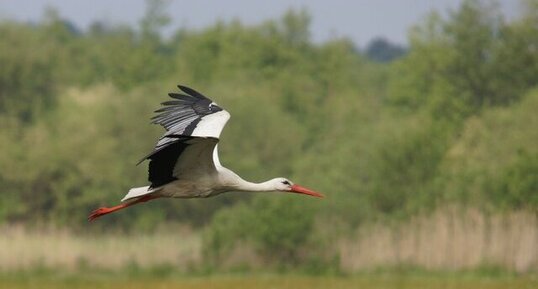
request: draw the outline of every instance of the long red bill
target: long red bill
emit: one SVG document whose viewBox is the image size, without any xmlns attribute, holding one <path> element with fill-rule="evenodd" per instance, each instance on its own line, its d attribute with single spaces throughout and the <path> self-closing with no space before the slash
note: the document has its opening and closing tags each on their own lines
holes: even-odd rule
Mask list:
<svg viewBox="0 0 538 289">
<path fill-rule="evenodd" d="M 290 192 L 302 194 L 304 194 L 316 197 L 323 198 L 324 196 L 324 195 L 301 186 L 297 185 L 292 185 L 290 189 L 291 189 Z"/>
</svg>

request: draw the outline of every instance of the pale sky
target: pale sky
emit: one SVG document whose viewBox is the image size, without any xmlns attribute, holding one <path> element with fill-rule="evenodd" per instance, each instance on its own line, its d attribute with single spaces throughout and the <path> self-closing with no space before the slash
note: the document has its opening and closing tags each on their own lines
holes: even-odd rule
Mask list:
<svg viewBox="0 0 538 289">
<path fill-rule="evenodd" d="M 264 1 L 242 0 L 215 1 L 203 0 L 170 0 L 168 13 L 173 19 L 172 24 L 167 28 L 167 32 L 182 27 L 199 29 L 212 25 L 218 20 L 238 19 L 244 24 L 256 24 L 268 19 L 278 18 L 290 8 L 306 8 L 312 17 L 311 29 L 313 41 L 320 42 L 335 37 L 345 36 L 351 39 L 359 46 L 363 47 L 374 37 L 381 36 L 397 43 L 406 44 L 407 31 L 410 26 L 419 22 L 429 11 L 436 10 L 445 14 L 451 9 L 456 9 L 462 0 L 358 0 L 354 1 L 334 0 L 282 0 Z M 41 20 L 46 6 L 56 7 L 61 17 L 68 19 L 84 30 L 95 20 L 103 20 L 113 24 L 122 23 L 136 27 L 138 20 L 144 15 L 145 0 L 0 0 L 0 19 L 4 18 L 35 22 Z M 520 0 L 498 0 L 502 12 L 508 19 L 513 18 L 521 13 Z"/>
</svg>

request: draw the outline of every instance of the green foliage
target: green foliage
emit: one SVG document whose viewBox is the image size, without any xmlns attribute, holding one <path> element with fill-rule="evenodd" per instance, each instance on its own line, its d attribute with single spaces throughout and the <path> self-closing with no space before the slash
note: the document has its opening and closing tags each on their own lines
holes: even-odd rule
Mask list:
<svg viewBox="0 0 538 289">
<path fill-rule="evenodd" d="M 391 102 L 412 108 L 427 107 L 433 115 L 455 119 L 478 112 L 481 108 L 493 105 L 508 104 L 517 100 L 525 90 L 537 84 L 536 71 L 537 62 L 535 47 L 537 43 L 538 28 L 535 15 L 536 7 L 529 4 L 529 14 L 514 23 L 505 23 L 493 3 L 470 0 L 463 2 L 460 8 L 450 14 L 449 18 L 445 19 L 434 13 L 421 25 L 414 28 L 410 34 L 411 46 L 409 55 L 397 64 L 391 88 Z"/>
<path fill-rule="evenodd" d="M 142 38 L 148 41 L 154 40 L 158 40 L 160 30 L 171 22 L 171 17 L 166 14 L 165 10 L 169 0 L 146 0 L 146 6 L 147 4 L 146 12 L 143 18 L 141 19 L 140 24 L 142 32 Z"/>
<path fill-rule="evenodd" d="M 505 169 L 499 180 L 497 180 L 491 188 L 492 199 L 500 206 L 504 208 L 538 208 L 538 152 L 531 155 L 522 152 L 514 164 Z"/>
<path fill-rule="evenodd" d="M 532 182 L 536 180 L 536 175 L 532 173 L 534 156 L 538 151 L 538 130 L 534 129 L 538 126 L 538 116 L 535 110 L 538 104 L 538 94 L 536 90 L 532 90 L 524 96 L 520 102 L 509 107 L 501 107 L 484 111 L 480 118 L 474 117 L 467 119 L 463 126 L 459 137 L 452 143 L 443 160 L 440 172 L 436 178 L 437 191 L 442 192 L 443 200 L 457 201 L 476 206 L 497 208 L 502 207 L 506 209 L 523 207 L 537 209 L 531 195 L 537 194 L 532 189 Z M 516 195 L 523 197 L 519 200 Z"/>
<path fill-rule="evenodd" d="M 376 154 L 378 158 L 374 161 L 372 189 L 369 193 L 369 202 L 378 211 L 385 214 L 400 213 L 406 209 L 418 210 L 422 207 L 429 207 L 437 195 L 432 190 L 431 184 L 439 170 L 439 166 L 447 148 L 447 135 L 451 132 L 448 128 L 439 124 L 432 123 L 406 130 L 405 135 L 397 135 L 386 141 L 387 145 L 381 146 Z"/>
<path fill-rule="evenodd" d="M 362 272 L 353 276 L 327 276 L 322 275 L 306 276 L 302 274 L 229 274 L 213 276 L 195 276 L 191 274 L 184 276 L 174 270 L 164 268 L 152 273 L 153 269 L 143 269 L 132 272 L 94 272 L 90 274 L 83 272 L 61 272 L 51 271 L 3 273 L 0 277 L 1 284 L 8 288 L 17 289 L 29 288 L 38 282 L 41 289 L 89 289 L 93 288 L 114 289 L 137 288 L 220 288 L 225 289 L 236 288 L 269 289 L 273 288 L 292 289 L 358 288 L 370 289 L 379 288 L 400 288 L 404 289 L 417 288 L 442 289 L 447 288 L 472 289 L 527 288 L 535 288 L 537 283 L 535 275 L 525 276 L 515 276 L 497 269 L 487 269 L 482 272 L 435 272 L 417 269 L 397 268 L 377 272 Z"/>
<path fill-rule="evenodd" d="M 214 258 L 225 259 L 235 246 L 240 242 L 253 245 L 259 253 L 267 259 L 280 264 L 293 264 L 299 261 L 301 251 L 304 247 L 312 233 L 314 211 L 311 205 L 301 200 L 283 196 L 258 197 L 249 205 L 242 204 L 229 209 L 221 210 L 215 217 L 208 229 L 205 242 L 206 256 Z"/>
<path fill-rule="evenodd" d="M 28 122 L 34 119 L 36 114 L 45 109 L 51 107 L 55 100 L 54 94 L 56 90 L 58 76 L 55 70 L 59 64 L 56 55 L 58 46 L 47 43 L 45 35 L 48 27 L 39 30 L 11 23 L 1 23 L 0 28 L 0 36 L 2 40 L 0 44 L 0 113 L 12 115 L 24 122 Z"/>
<path fill-rule="evenodd" d="M 281 18 L 250 27 L 235 21 L 218 23 L 200 31 L 180 29 L 170 40 L 159 37 L 159 30 L 167 24 L 166 1 L 151 1 L 138 29 L 95 22 L 88 31 L 81 31 L 50 9 L 44 22 L 32 26 L 13 22 L 0 22 L 0 123 L 0 162 L 4 168 L 0 173 L 0 185 L 3 189 L 0 221 L 33 223 L 48 222 L 84 229 L 86 214 L 97 206 L 115 204 L 129 188 L 146 184 L 146 166 L 133 166 L 137 158 L 149 151 L 162 131 L 144 121 L 177 83 L 192 85 L 229 110 L 233 117 L 222 136 L 223 142 L 219 145 L 222 163 L 254 182 L 282 175 L 328 195 L 318 206 L 298 196 L 256 196 L 229 194 L 205 200 L 154 201 L 107 217 L 107 221 L 92 224 L 92 228 L 154 231 L 158 223 L 172 221 L 207 227 L 206 252 L 210 257 L 223 258 L 242 242 L 253 245 L 257 253 L 277 263 L 300 263 L 306 256 L 324 261 L 331 257 L 304 253 L 301 248 L 319 248 L 346 229 L 380 217 L 401 218 L 448 201 L 496 209 L 536 209 L 537 120 L 536 116 L 538 67 L 536 1 L 527 1 L 527 13 L 512 21 L 505 21 L 490 2 L 466 1 L 446 18 L 434 13 L 411 31 L 409 53 L 390 63 L 368 61 L 348 39 L 336 39 L 317 45 L 310 40 L 308 12 L 289 11 Z M 340 225 L 319 236 L 312 232 L 320 218 Z M 366 56 L 383 52 L 373 46 Z"/>
</svg>

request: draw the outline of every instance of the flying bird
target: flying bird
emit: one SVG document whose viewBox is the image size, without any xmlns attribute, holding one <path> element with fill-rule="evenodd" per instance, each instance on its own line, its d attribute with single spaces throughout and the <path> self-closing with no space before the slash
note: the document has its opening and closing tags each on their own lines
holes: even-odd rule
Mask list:
<svg viewBox="0 0 538 289">
<path fill-rule="evenodd" d="M 303 194 L 318 197 L 324 197 L 319 193 L 298 185 L 285 178 L 279 177 L 260 183 L 254 183 L 245 180 L 229 169 L 222 166 L 219 160 L 217 148 L 221 132 L 230 117 L 229 113 L 214 102 L 200 93 L 188 87 L 179 85 L 180 93 L 170 93 L 171 100 L 161 103 L 162 107 L 154 112 L 158 113 L 152 119 L 152 123 L 162 125 L 166 131 L 158 141 L 153 151 L 140 160 L 138 164 L 149 159 L 148 174 L 149 186 L 139 187 L 130 189 L 119 205 L 111 207 L 102 207 L 95 210 L 87 217 L 90 221 L 107 214 L 115 212 L 133 205 L 159 198 L 202 198 L 215 196 L 225 192 L 234 191 L 263 192 L 272 192 L 276 191 Z"/>
</svg>

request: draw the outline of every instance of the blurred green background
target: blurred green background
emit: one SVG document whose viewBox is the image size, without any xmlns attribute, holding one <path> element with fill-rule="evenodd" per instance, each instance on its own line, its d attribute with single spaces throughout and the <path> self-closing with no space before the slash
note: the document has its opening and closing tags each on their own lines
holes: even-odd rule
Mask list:
<svg viewBox="0 0 538 289">
<path fill-rule="evenodd" d="M 409 29 L 408 46 L 400 46 L 380 37 L 361 49 L 344 36 L 318 43 L 311 40 L 309 10 L 290 10 L 277 19 L 249 26 L 237 21 L 220 21 L 204 29 L 179 29 L 167 38 L 160 33 L 172 17 L 163 1 L 148 1 L 146 12 L 137 27 L 96 22 L 82 31 L 52 8 L 46 10 L 42 21 L 30 24 L 13 20 L 0 21 L 0 184 L 2 195 L 0 206 L 0 274 L 11 287 L 30 272 L 97 272 L 114 271 L 137 275 L 203 274 L 241 272 L 295 273 L 337 276 L 365 272 L 454 272 L 476 272 L 490 276 L 524 276 L 523 287 L 536 285 L 538 254 L 538 1 L 522 1 L 524 13 L 508 21 L 493 2 L 468 0 L 449 13 L 432 12 Z M 208 199 L 157 200 L 87 223 L 87 213 L 100 206 L 116 204 L 129 188 L 146 185 L 147 165 L 134 166 L 137 160 L 151 150 L 162 129 L 148 123 L 152 113 L 178 83 L 191 86 L 215 100 L 232 114 L 219 146 L 222 163 L 247 179 L 257 181 L 282 176 L 326 194 L 323 200 L 288 195 L 231 193 Z M 400 288 L 422 288 L 414 283 Z M 449 284 L 447 288 L 467 288 Z"/>
</svg>

